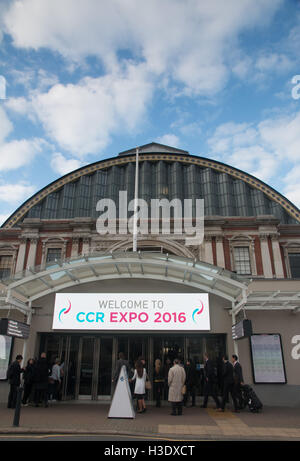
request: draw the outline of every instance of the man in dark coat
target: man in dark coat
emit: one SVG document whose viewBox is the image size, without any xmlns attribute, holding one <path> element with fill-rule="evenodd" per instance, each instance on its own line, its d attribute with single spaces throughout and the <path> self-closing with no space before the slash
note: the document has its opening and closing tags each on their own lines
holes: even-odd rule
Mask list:
<svg viewBox="0 0 300 461">
<path fill-rule="evenodd" d="M 15 360 L 9 367 L 7 373 L 7 377 L 9 381 L 10 387 L 10 391 L 8 397 L 8 402 L 7 407 L 10 408 L 14 409 L 16 407 L 17 393 L 18 388 L 20 385 L 20 376 L 23 371 L 24 371 L 21 367 L 20 365 L 23 359 L 22 355 L 17 355 Z"/>
<path fill-rule="evenodd" d="M 204 366 L 204 399 L 203 403 L 202 408 L 206 408 L 207 406 L 209 396 L 212 396 L 216 404 L 216 408 L 220 408 L 220 404 L 216 391 L 216 376 L 213 362 L 209 358 L 207 354 L 204 354 L 205 365 Z"/>
<path fill-rule="evenodd" d="M 34 374 L 35 402 L 35 406 L 38 407 L 40 402 L 44 403 L 44 407 L 48 407 L 48 394 L 49 380 L 49 376 L 51 372 L 49 365 L 47 361 L 46 354 L 47 353 L 43 352 L 40 358 L 37 362 L 35 368 Z"/>
<path fill-rule="evenodd" d="M 195 402 L 196 400 L 196 395 L 197 375 L 195 366 L 193 363 L 191 359 L 188 359 L 184 368 L 186 373 L 186 393 L 184 397 L 183 403 L 185 407 L 187 406 L 190 396 L 192 397 L 192 407 L 196 406 Z"/>
<path fill-rule="evenodd" d="M 238 413 L 238 409 L 236 397 L 234 390 L 233 365 L 228 361 L 228 357 L 224 355 L 223 360 L 223 395 L 221 407 L 218 411 L 224 411 L 225 409 L 226 402 L 228 401 L 229 393 L 230 393 L 233 401 L 234 407 L 234 411 Z"/>
<path fill-rule="evenodd" d="M 241 409 L 243 406 L 242 390 L 241 387 L 244 383 L 243 377 L 242 368 L 238 360 L 238 359 L 237 355 L 233 354 L 232 357 L 233 370 L 234 382 L 234 391 L 235 395 L 239 402 L 239 408 Z"/>
</svg>

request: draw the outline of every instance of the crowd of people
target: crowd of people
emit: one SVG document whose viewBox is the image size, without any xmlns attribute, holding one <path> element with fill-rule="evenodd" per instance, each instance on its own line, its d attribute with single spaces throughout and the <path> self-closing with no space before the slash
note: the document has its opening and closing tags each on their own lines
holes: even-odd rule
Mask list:
<svg viewBox="0 0 300 461">
<path fill-rule="evenodd" d="M 138 357 L 132 369 L 121 351 L 112 381 L 115 385 L 118 379 L 122 366 L 125 365 L 133 397 L 137 403 L 137 413 L 143 413 L 147 410 L 145 400 L 147 393 L 153 386 L 153 393 L 157 408 L 161 406 L 161 400 L 168 400 L 172 407 L 172 415 L 181 415 L 183 406 L 187 407 L 191 400 L 191 406 L 196 406 L 196 398 L 199 382 L 196 367 L 192 360 L 188 359 L 185 364 L 178 357 L 173 360 L 167 359 L 164 367 L 160 359 L 155 360 L 151 384 L 146 368 L 146 363 L 144 357 Z M 19 354 L 8 369 L 7 376 L 10 386 L 8 398 L 8 408 L 16 408 L 17 391 L 21 383 L 21 375 L 23 375 L 23 381 L 24 391 L 22 401 L 22 405 L 28 405 L 29 401 L 36 406 L 43 405 L 47 407 L 49 401 L 60 400 L 60 394 L 64 368 L 59 358 L 55 359 L 53 364 L 49 366 L 45 352 L 43 352 L 38 360 L 30 358 L 25 368 L 21 368 L 23 357 Z M 222 381 L 220 389 L 215 363 L 204 353 L 204 365 L 202 369 L 204 382 L 202 390 L 203 396 L 202 409 L 207 407 L 209 397 L 213 398 L 217 410 L 224 411 L 230 394 L 233 402 L 234 411 L 238 412 L 243 406 L 242 392 L 243 380 L 242 368 L 236 355 L 232 355 L 230 362 L 227 356 L 222 357 Z M 221 389 L 221 399 L 219 399 Z"/>
<path fill-rule="evenodd" d="M 172 409 L 171 415 L 182 415 L 183 406 L 187 407 L 191 399 L 191 406 L 196 406 L 196 397 L 198 390 L 198 379 L 196 367 L 192 360 L 188 359 L 185 364 L 178 358 L 175 358 L 172 365 L 171 360 L 167 359 L 164 368 L 160 359 L 155 360 L 153 375 L 153 392 L 157 407 L 161 407 L 161 400 L 166 399 L 171 403 Z M 230 393 L 233 403 L 234 411 L 238 413 L 243 406 L 242 392 L 243 380 L 242 368 L 238 360 L 237 354 L 232 355 L 230 362 L 225 354 L 222 359 L 221 386 L 219 389 L 217 371 L 214 363 L 206 353 L 204 357 L 203 377 L 204 381 L 203 390 L 203 402 L 202 407 L 206 409 L 210 395 L 216 404 L 216 409 L 223 412 L 229 399 Z M 146 369 L 145 360 L 140 356 L 135 363 L 134 370 L 131 369 L 129 363 L 121 351 L 113 379 L 114 384 L 116 382 L 123 364 L 125 365 L 131 386 L 133 398 L 137 400 L 137 413 L 144 413 L 146 410 L 145 398 L 147 389 L 151 388 L 150 381 Z M 221 389 L 221 401 L 218 394 Z"/>
<path fill-rule="evenodd" d="M 60 399 L 60 390 L 63 374 L 63 366 L 61 363 L 59 358 L 56 358 L 53 364 L 49 366 L 46 355 L 47 354 L 43 352 L 38 360 L 31 358 L 27 361 L 27 365 L 23 368 L 20 367 L 23 359 L 22 355 L 17 355 L 16 360 L 8 367 L 7 376 L 10 386 L 7 408 L 16 408 L 17 393 L 21 383 L 21 379 L 23 376 L 23 384 L 24 390 L 22 399 L 22 403 L 25 407 L 31 402 L 37 407 L 41 404 L 47 407 L 49 401 L 55 401 Z"/>
</svg>

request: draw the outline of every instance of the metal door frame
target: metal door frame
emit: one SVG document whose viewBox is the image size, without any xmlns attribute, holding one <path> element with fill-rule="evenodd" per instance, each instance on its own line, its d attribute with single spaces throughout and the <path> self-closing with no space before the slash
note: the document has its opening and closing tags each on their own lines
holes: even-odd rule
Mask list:
<svg viewBox="0 0 300 461">
<path fill-rule="evenodd" d="M 75 399 L 80 400 L 80 395 L 82 395 L 82 400 L 86 396 L 79 394 L 80 382 L 81 367 L 82 361 L 82 353 L 83 341 L 86 339 L 93 339 L 93 361 L 92 359 L 93 367 L 90 400 L 97 400 L 98 396 L 97 397 L 98 377 L 99 368 L 100 346 L 100 337 L 88 335 L 80 337 L 79 343 L 78 356 L 78 361 L 76 377 L 75 392 Z"/>
</svg>

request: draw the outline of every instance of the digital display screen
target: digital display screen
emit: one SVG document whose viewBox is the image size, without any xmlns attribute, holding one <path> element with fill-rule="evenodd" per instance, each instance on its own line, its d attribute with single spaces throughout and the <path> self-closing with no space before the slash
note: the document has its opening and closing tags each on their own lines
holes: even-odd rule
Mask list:
<svg viewBox="0 0 300 461">
<path fill-rule="evenodd" d="M 281 342 L 281 338 L 279 334 L 259 334 L 255 335 L 252 335 L 250 339 L 252 360 L 254 383 L 286 383 L 286 377 Z"/>
<path fill-rule="evenodd" d="M 0 335 L 0 380 L 6 380 L 7 378 L 7 371 L 9 363 L 11 351 L 12 341 L 12 337 L 7 336 L 3 335 Z"/>
</svg>

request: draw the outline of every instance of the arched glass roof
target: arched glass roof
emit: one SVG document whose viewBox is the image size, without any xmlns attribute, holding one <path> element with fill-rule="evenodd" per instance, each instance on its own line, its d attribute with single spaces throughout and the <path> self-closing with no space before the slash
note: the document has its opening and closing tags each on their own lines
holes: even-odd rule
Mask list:
<svg viewBox="0 0 300 461">
<path fill-rule="evenodd" d="M 272 188 L 256 178 L 231 166 L 205 158 L 190 155 L 184 151 L 154 143 L 140 147 L 139 164 L 139 198 L 149 201 L 155 198 L 179 199 L 196 198 L 204 198 L 205 216 L 240 217 L 268 215 L 275 216 L 282 224 L 293 224 L 300 223 L 300 211 L 296 206 Z M 2 227 L 9 228 L 17 226 L 26 218 L 35 218 L 44 220 L 69 219 L 84 217 L 97 218 L 99 214 L 96 210 L 96 203 L 102 198 L 112 198 L 118 206 L 118 194 L 120 190 L 127 190 L 128 202 L 133 199 L 135 167 L 136 157 L 133 150 L 129 150 L 114 158 L 97 162 L 72 172 L 48 185 L 28 200 L 11 215 Z"/>
</svg>

